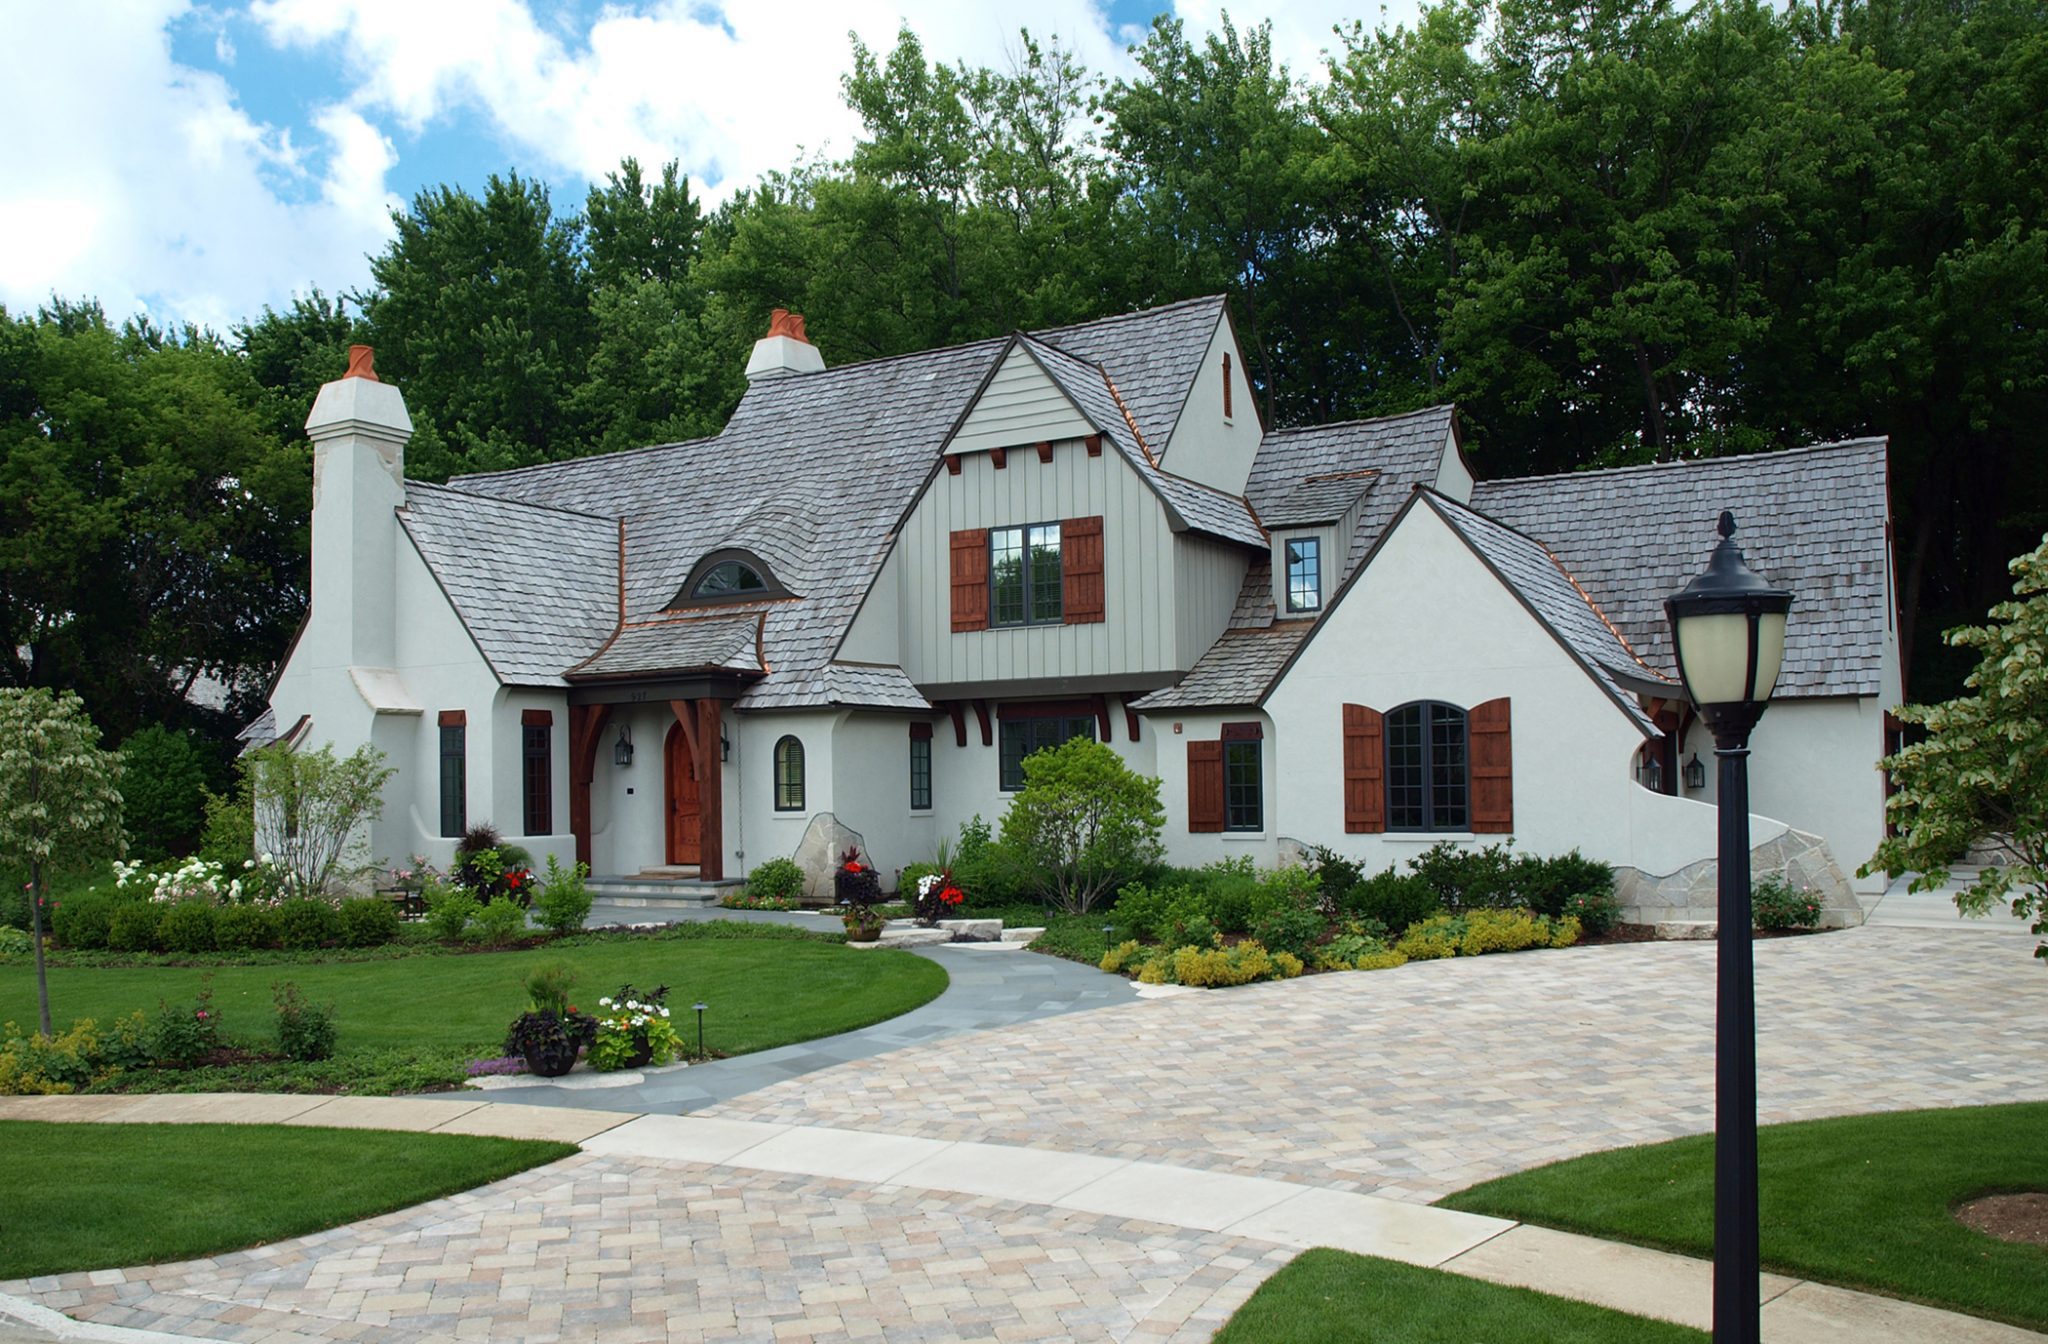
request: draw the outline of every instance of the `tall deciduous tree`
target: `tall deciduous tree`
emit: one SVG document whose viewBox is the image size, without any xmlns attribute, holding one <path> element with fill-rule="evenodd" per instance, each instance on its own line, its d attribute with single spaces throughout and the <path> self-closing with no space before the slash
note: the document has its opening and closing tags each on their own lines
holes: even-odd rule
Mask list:
<svg viewBox="0 0 2048 1344">
<path fill-rule="evenodd" d="M 0 688 L 0 865 L 29 872 L 31 919 L 36 969 L 40 1032 L 47 1038 L 53 1033 L 44 951 L 44 921 L 49 875 L 55 868 L 81 869 L 121 856 L 123 841 L 119 784 L 122 768 L 119 756 L 98 746 L 99 735 L 76 694 L 56 695 L 43 688 Z"/>
<path fill-rule="evenodd" d="M 2008 900 L 2015 915 L 2034 918 L 2033 933 L 2048 935 L 2048 537 L 2037 549 L 2012 561 L 2015 600 L 1993 607 L 1988 624 L 1948 631 L 1951 645 L 1975 651 L 1979 665 L 1966 679 L 1967 694 L 1942 704 L 1902 706 L 1899 717 L 1926 730 L 1926 737 L 1883 761 L 1895 788 L 1886 810 L 1895 830 L 1861 871 L 1915 872 L 1912 890 L 1939 889 L 1973 843 L 1994 836 L 2006 846 L 2012 861 L 1982 867 L 1975 881 L 1955 898 L 1961 911 L 1982 915 L 1995 901 Z M 2036 947 L 2035 956 L 2048 960 L 2048 940 Z"/>
</svg>

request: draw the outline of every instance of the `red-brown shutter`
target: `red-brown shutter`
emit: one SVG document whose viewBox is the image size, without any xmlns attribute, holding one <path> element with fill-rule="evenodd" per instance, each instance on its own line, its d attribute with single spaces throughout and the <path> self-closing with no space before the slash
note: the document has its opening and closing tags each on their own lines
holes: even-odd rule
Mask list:
<svg viewBox="0 0 2048 1344">
<path fill-rule="evenodd" d="M 1505 696 L 1471 707 L 1467 716 L 1471 769 L 1470 815 L 1472 832 L 1505 834 L 1513 831 L 1513 797 L 1511 755 L 1510 701 Z"/>
<path fill-rule="evenodd" d="M 1103 517 L 1093 516 L 1063 520 L 1061 524 L 1061 558 L 1063 573 L 1063 623 L 1102 623 L 1105 619 Z"/>
<path fill-rule="evenodd" d="M 1360 705 L 1346 704 L 1342 706 L 1344 826 L 1346 833 L 1380 833 L 1386 830 L 1386 809 L 1384 779 L 1383 717 L 1379 711 Z"/>
<path fill-rule="evenodd" d="M 954 632 L 980 631 L 987 629 L 989 608 L 988 535 L 987 529 L 970 529 L 951 532 L 951 586 L 952 596 L 951 627 Z"/>
<path fill-rule="evenodd" d="M 1188 741 L 1187 746 L 1188 780 L 1188 828 L 1190 832 L 1222 832 L 1225 818 L 1223 745 L 1221 741 Z"/>
</svg>

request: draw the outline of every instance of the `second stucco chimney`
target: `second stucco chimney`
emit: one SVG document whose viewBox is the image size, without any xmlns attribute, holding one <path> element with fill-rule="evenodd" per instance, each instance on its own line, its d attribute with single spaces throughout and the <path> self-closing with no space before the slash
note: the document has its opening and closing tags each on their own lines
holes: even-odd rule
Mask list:
<svg viewBox="0 0 2048 1344">
<path fill-rule="evenodd" d="M 320 646 L 314 665 L 391 667 L 394 657 L 395 576 L 399 542 L 396 510 L 404 504 L 403 453 L 413 427 L 399 389 L 376 378 L 370 346 L 352 346 L 346 374 L 322 386 L 305 426 L 313 447 L 311 619 L 307 636 Z"/>
<path fill-rule="evenodd" d="M 745 375 L 750 383 L 760 379 L 823 371 L 825 366 L 821 353 L 806 338 L 803 316 L 778 308 L 773 310 L 768 335 L 756 342 L 745 370 Z"/>
</svg>

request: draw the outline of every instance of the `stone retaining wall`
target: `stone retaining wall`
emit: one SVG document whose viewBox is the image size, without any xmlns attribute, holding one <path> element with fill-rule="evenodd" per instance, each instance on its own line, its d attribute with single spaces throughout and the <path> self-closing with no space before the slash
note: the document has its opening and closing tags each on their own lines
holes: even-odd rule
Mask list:
<svg viewBox="0 0 2048 1344">
<path fill-rule="evenodd" d="M 1793 887 L 1815 889 L 1823 900 L 1821 927 L 1839 928 L 1861 925 L 1866 913 L 1822 837 L 1811 833 L 1790 830 L 1752 849 L 1750 868 L 1753 879 L 1771 876 L 1782 877 Z M 1615 871 L 1615 891 L 1621 905 L 1621 920 L 1634 923 L 1714 920 L 1717 915 L 1718 863 L 1709 858 L 1662 876 L 1619 865 Z"/>
</svg>

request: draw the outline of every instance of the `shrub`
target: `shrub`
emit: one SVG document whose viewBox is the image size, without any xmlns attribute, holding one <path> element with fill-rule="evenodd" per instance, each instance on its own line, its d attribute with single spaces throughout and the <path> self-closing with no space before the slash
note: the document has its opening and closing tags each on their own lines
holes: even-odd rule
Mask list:
<svg viewBox="0 0 2048 1344">
<path fill-rule="evenodd" d="M 223 951 L 241 951 L 273 948 L 280 945 L 282 936 L 282 921 L 276 907 L 248 905 L 229 905 L 218 908 L 214 913 L 214 931 L 217 947 Z"/>
<path fill-rule="evenodd" d="M 478 908 L 470 936 L 489 946 L 504 946 L 514 941 L 528 929 L 528 915 L 525 906 L 512 896 L 499 896 Z"/>
<path fill-rule="evenodd" d="M 1144 946 L 1135 940 L 1127 940 L 1106 952 L 1099 963 L 1100 969 L 1112 973 L 1122 973 L 1127 969 L 1134 970 L 1139 969 L 1151 959 L 1153 950 Z"/>
<path fill-rule="evenodd" d="M 1491 844 L 1479 849 L 1461 849 L 1449 841 L 1440 842 L 1409 862 L 1412 873 L 1430 887 L 1439 903 L 1452 913 L 1472 909 L 1509 907 L 1515 904 L 1515 861 L 1507 844 Z"/>
<path fill-rule="evenodd" d="M 722 908 L 742 910 L 790 911 L 800 909 L 800 902 L 776 896 L 764 895 L 757 896 L 745 890 L 738 892 L 729 892 L 720 898 L 719 904 Z"/>
<path fill-rule="evenodd" d="M 1172 904 L 1188 895 L 1188 888 L 1181 886 L 1152 887 L 1140 882 L 1132 882 L 1121 888 L 1113 908 L 1117 924 L 1130 934 L 1140 939 L 1159 938 Z"/>
<path fill-rule="evenodd" d="M 1345 903 L 1351 892 L 1364 878 L 1362 863 L 1344 856 L 1325 846 L 1316 846 L 1309 853 L 1310 867 L 1320 880 L 1320 897 L 1325 915 L 1333 918 L 1347 908 Z"/>
<path fill-rule="evenodd" d="M 69 1030 L 46 1039 L 38 1034 L 23 1034 L 13 1022 L 6 1025 L 4 1038 L 0 1038 L 0 1095 L 31 1095 L 68 1094 L 95 1081 L 104 1071 L 102 1042 L 95 1022 L 91 1018 L 76 1021 Z"/>
<path fill-rule="evenodd" d="M 524 847 L 505 841 L 493 825 L 485 821 L 469 828 L 456 848 L 452 878 L 466 888 L 484 905 L 499 897 L 512 897 L 524 906 L 532 901 L 532 856 Z"/>
<path fill-rule="evenodd" d="M 554 855 L 548 854 L 545 880 L 535 904 L 538 922 L 555 934 L 562 935 L 581 930 L 590 913 L 595 900 L 587 885 L 589 866 L 578 861 L 565 871 Z"/>
<path fill-rule="evenodd" d="M 749 897 L 767 897 L 789 902 L 792 906 L 802 898 L 805 881 L 805 872 L 791 857 L 771 858 L 758 865 L 749 873 L 745 890 Z"/>
<path fill-rule="evenodd" d="M 366 744 L 345 758 L 336 758 L 331 745 L 308 751 L 282 742 L 246 753 L 239 761 L 246 795 L 253 800 L 254 833 L 260 846 L 290 875 L 293 891 L 308 897 L 324 896 L 333 886 L 369 867 L 352 859 L 354 838 L 360 826 L 381 816 L 383 784 L 395 772 L 384 764 L 384 753 Z"/>
<path fill-rule="evenodd" d="M 1613 897 L 1613 871 L 1611 865 L 1583 857 L 1576 848 L 1566 854 L 1547 858 L 1524 854 L 1512 864 L 1511 876 L 1517 899 L 1516 904 L 1553 917 L 1569 913 L 1567 906 L 1577 898 L 1591 898 L 1587 903 L 1597 907 L 1600 896 Z"/>
<path fill-rule="evenodd" d="M 1597 935 L 1607 932 L 1619 919 L 1621 907 L 1618 899 L 1611 887 L 1601 890 L 1584 892 L 1566 897 L 1559 914 L 1577 919 L 1586 933 Z"/>
<path fill-rule="evenodd" d="M 108 921 L 107 948 L 116 951 L 144 952 L 156 950 L 159 945 L 158 930 L 165 907 L 149 901 L 130 901 L 117 904 L 111 912 Z"/>
<path fill-rule="evenodd" d="M 10 960 L 31 954 L 33 950 L 33 939 L 29 933 L 9 925 L 0 925 L 0 961 Z"/>
<path fill-rule="evenodd" d="M 425 923 L 434 937 L 445 942 L 459 941 L 465 936 L 468 926 L 478 915 L 480 908 L 476 898 L 462 887 L 430 883 L 425 890 L 427 913 Z"/>
<path fill-rule="evenodd" d="M 1285 952 L 1297 958 L 1307 958 L 1325 931 L 1326 925 L 1322 916 L 1313 909 L 1294 908 L 1272 910 L 1257 921 L 1252 932 L 1257 941 L 1272 951 Z"/>
<path fill-rule="evenodd" d="M 1268 978 L 1285 978 L 1302 973 L 1302 962 L 1290 954 L 1274 955 L 1258 942 L 1248 940 L 1227 948 L 1181 947 L 1171 957 L 1173 974 L 1178 983 L 1193 986 L 1226 986 L 1242 984 Z"/>
<path fill-rule="evenodd" d="M 255 855 L 253 809 L 245 790 L 237 790 L 225 795 L 203 791 L 204 822 L 198 852 L 200 857 L 233 871 Z"/>
<path fill-rule="evenodd" d="M 1756 880 L 1752 885 L 1753 920 L 1756 927 L 1763 930 L 1808 929 L 1819 927 L 1822 910 L 1822 899 L 1810 889 L 1794 889 L 1782 877 L 1768 876 Z"/>
<path fill-rule="evenodd" d="M 1165 817 L 1159 802 L 1160 780 L 1133 772 L 1110 747 L 1087 738 L 1073 738 L 1059 746 L 1032 753 L 1023 760 L 1024 787 L 1016 793 L 1000 824 L 1003 845 L 1022 860 L 1046 898 L 1066 913 L 1086 914 L 1096 901 L 1162 858 Z"/>
<path fill-rule="evenodd" d="M 119 902 L 112 895 L 96 892 L 87 892 L 58 903 L 51 916 L 52 933 L 58 943 L 75 950 L 107 950 L 109 943 L 111 918 L 118 905 L 133 902 Z"/>
<path fill-rule="evenodd" d="M 558 1017 L 566 1017 L 572 1009 L 569 999 L 569 991 L 577 981 L 574 972 L 565 966 L 552 965 L 537 968 L 527 976 L 524 985 L 528 995 L 530 1011 L 537 1013 L 551 1013 Z"/>
<path fill-rule="evenodd" d="M 202 953 L 215 950 L 217 941 L 214 906 L 198 901 L 184 901 L 164 908 L 156 934 L 166 951 L 189 953 Z"/>
<path fill-rule="evenodd" d="M 1014 904 L 1026 899 L 1042 904 L 1042 898 L 1034 888 L 1028 866 L 1011 847 L 993 836 L 991 827 L 977 814 L 961 828 L 952 861 L 953 878 L 966 891 L 969 904 L 974 907 L 988 907 Z"/>
<path fill-rule="evenodd" d="M 1442 908 L 1434 888 L 1419 877 L 1401 874 L 1390 868 L 1383 872 L 1351 884 L 1340 899 L 1340 910 L 1346 915 L 1378 922 L 1388 931 L 1399 932 L 1440 912 Z"/>
<path fill-rule="evenodd" d="M 336 909 L 336 924 L 339 942 L 345 947 L 362 948 L 379 946 L 396 940 L 400 933 L 401 923 L 397 907 L 392 901 L 371 897 L 343 901 Z"/>
<path fill-rule="evenodd" d="M 298 1062 L 310 1062 L 328 1059 L 333 1053 L 337 1034 L 331 1005 L 317 1005 L 307 1002 L 294 982 L 285 981 L 273 984 L 274 1003 L 277 1016 L 276 1034 L 279 1050 L 287 1059 Z"/>
<path fill-rule="evenodd" d="M 1496 910 L 1481 909 L 1458 914 L 1442 914 L 1412 926 L 1394 947 L 1410 961 L 1521 950 L 1529 947 L 1567 947 L 1576 941 L 1581 930 L 1577 920 L 1569 917 L 1556 920 L 1525 910 Z"/>
<path fill-rule="evenodd" d="M 160 1000 L 158 1013 L 150 1025 L 146 1048 L 157 1064 L 169 1067 L 188 1067 L 198 1064 L 219 1047 L 219 1015 L 212 1002 L 211 975 L 202 978 L 202 986 L 194 1004 L 174 1005 Z"/>
<path fill-rule="evenodd" d="M 322 948 L 339 941 L 341 931 L 339 915 L 335 907 L 323 900 L 296 899 L 287 901 L 278 907 L 280 946 L 288 950 L 312 950 Z"/>
<path fill-rule="evenodd" d="M 1363 955 L 1353 964 L 1353 969 L 1363 971 L 1395 968 L 1406 964 L 1409 958 L 1397 949 Z"/>
<path fill-rule="evenodd" d="M 130 736 L 120 747 L 124 768 L 122 784 L 123 824 L 131 836 L 131 852 L 152 860 L 189 852 L 200 839 L 205 776 L 204 758 L 190 735 L 151 723 Z"/>
</svg>

